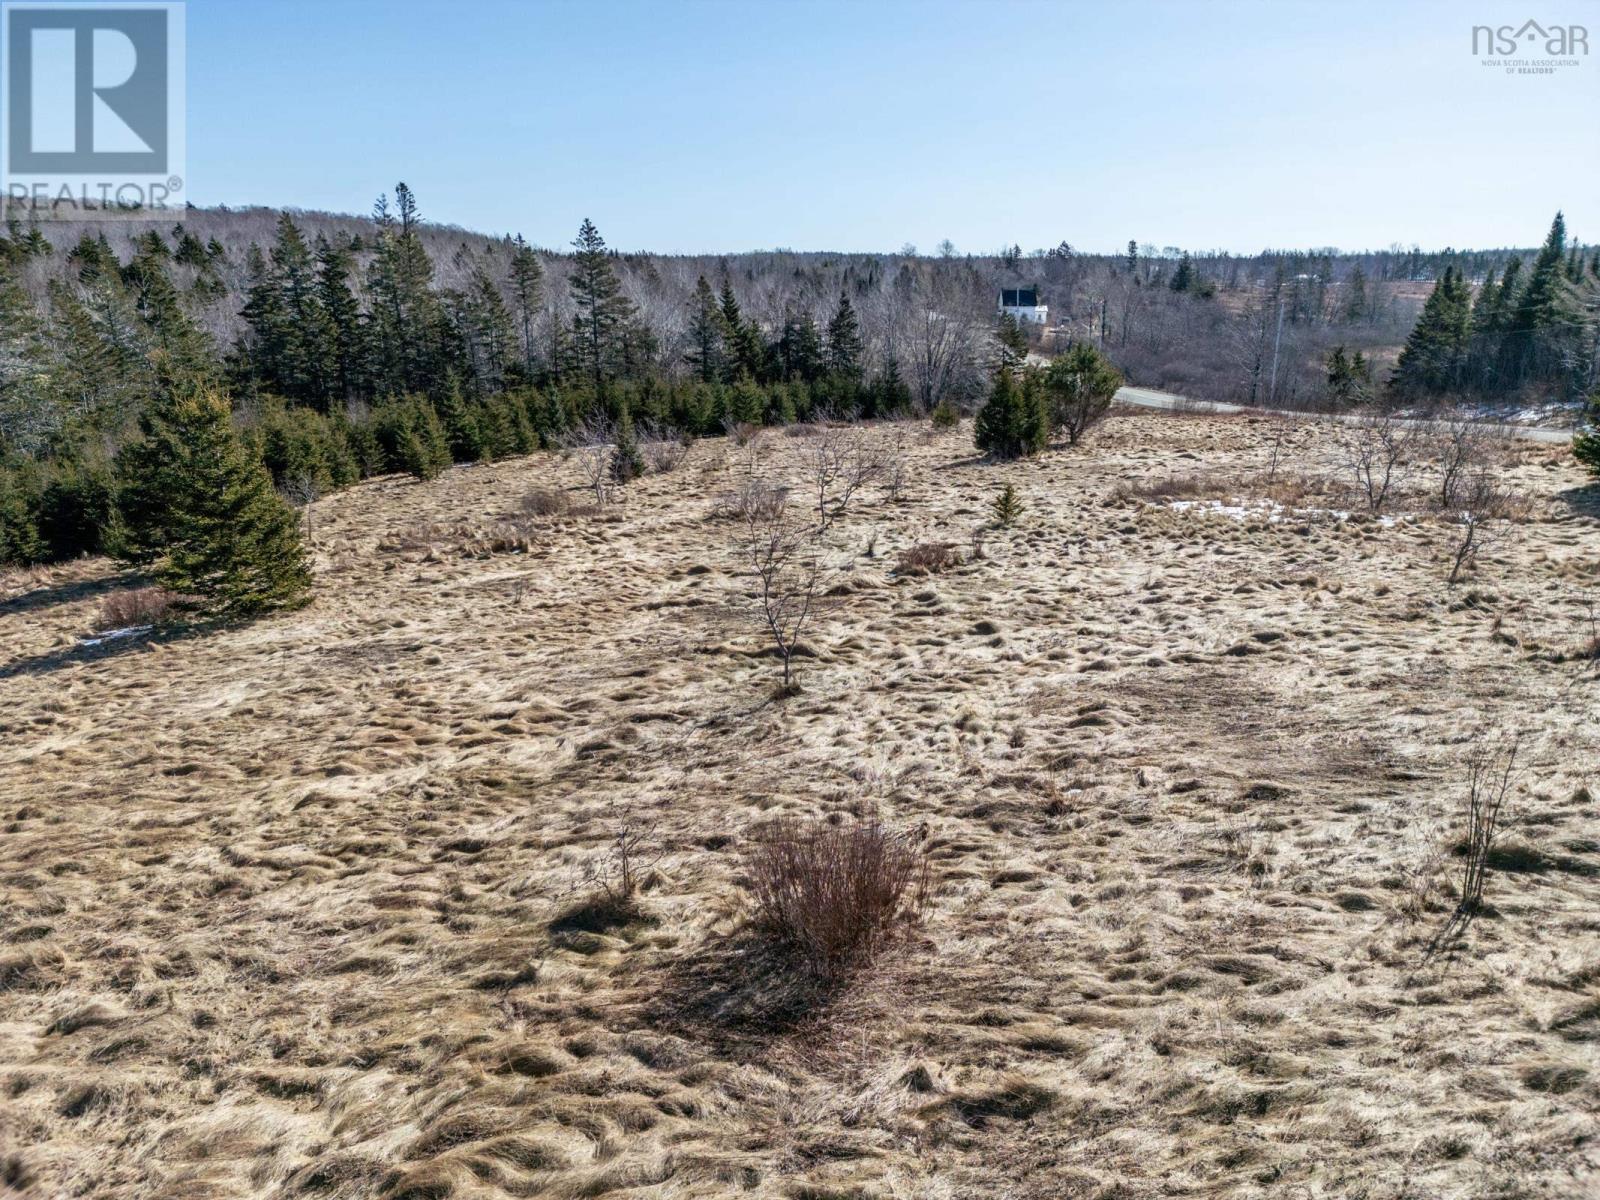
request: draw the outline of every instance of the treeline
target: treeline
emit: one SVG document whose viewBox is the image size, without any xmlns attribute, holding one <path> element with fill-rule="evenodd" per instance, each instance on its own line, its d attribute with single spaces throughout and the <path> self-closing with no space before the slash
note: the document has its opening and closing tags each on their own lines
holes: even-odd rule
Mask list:
<svg viewBox="0 0 1600 1200">
<path fill-rule="evenodd" d="M 250 252 L 252 282 L 243 306 L 248 335 L 224 351 L 190 315 L 170 274 L 175 263 L 195 266 L 200 280 L 227 252 L 180 235 L 174 249 L 157 230 L 142 234 L 127 265 L 119 263 L 104 236 L 83 238 L 66 254 L 71 282 L 51 279 L 44 318 L 30 307 L 14 267 L 53 253 L 42 239 L 16 231 L 3 243 L 6 358 L 0 361 L 0 561 L 28 564 L 105 551 L 126 555 L 127 450 L 150 438 L 142 419 L 150 402 L 182 388 L 232 391 L 238 444 L 279 490 L 302 502 L 376 474 L 404 471 L 428 479 L 450 464 L 522 454 L 638 423 L 679 436 L 703 436 L 740 424 L 783 423 L 826 415 L 847 418 L 889 416 L 910 411 L 914 401 L 893 360 L 869 376 L 854 308 L 842 294 L 825 328 L 799 313 L 770 335 L 743 314 L 729 281 L 716 294 L 702 277 L 696 290 L 687 371 L 669 375 L 653 366 L 653 338 L 619 284 L 611 256 L 593 223 L 583 223 L 567 279 L 573 317 L 547 347 L 536 346 L 533 313 L 544 283 L 537 256 L 520 244 L 511 258 L 514 303 L 508 305 L 486 273 L 465 291 L 437 289 L 418 232 L 414 199 L 402 185 L 393 217 L 380 206 L 373 245 L 304 238 L 291 216 L 281 216 L 271 250 Z M 363 251 L 371 254 L 359 299 L 352 262 Z"/>
<path fill-rule="evenodd" d="M 1525 274 L 1520 257 L 1510 257 L 1498 278 L 1492 269 L 1475 292 L 1460 270 L 1448 266 L 1429 297 L 1399 357 L 1392 382 L 1394 392 L 1403 397 L 1466 395 L 1488 398 L 1512 397 L 1530 386 L 1558 398 L 1574 400 L 1595 395 L 1600 373 L 1600 251 L 1586 257 L 1579 247 L 1568 245 L 1563 214 L 1557 213 L 1543 245 Z"/>
</svg>

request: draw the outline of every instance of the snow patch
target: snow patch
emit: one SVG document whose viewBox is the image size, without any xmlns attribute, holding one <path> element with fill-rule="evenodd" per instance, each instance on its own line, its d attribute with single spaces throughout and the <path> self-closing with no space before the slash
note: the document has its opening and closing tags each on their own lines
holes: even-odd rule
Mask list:
<svg viewBox="0 0 1600 1200">
<path fill-rule="evenodd" d="M 109 641 L 131 637 L 151 630 L 153 625 L 138 625 L 103 632 L 93 637 L 80 639 L 79 644 L 86 647 L 99 645 Z"/>
</svg>

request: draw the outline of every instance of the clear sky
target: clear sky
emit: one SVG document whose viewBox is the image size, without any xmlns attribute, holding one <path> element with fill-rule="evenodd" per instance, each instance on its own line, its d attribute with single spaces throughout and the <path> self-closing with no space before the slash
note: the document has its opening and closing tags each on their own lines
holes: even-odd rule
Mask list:
<svg viewBox="0 0 1600 1200">
<path fill-rule="evenodd" d="M 768 248 L 884 250 L 951 239 L 961 251 L 1057 244 L 1107 251 L 1129 240 L 1193 248 L 1534 244 L 1560 206 L 1577 238 L 1600 242 L 1600 54 L 1546 76 L 1511 76 L 1471 53 L 1473 24 L 1583 23 L 1600 51 L 1600 0 L 1265 0 L 1261 3 L 1087 0 L 608 0 L 189 0 L 189 197 L 198 204 L 264 204 L 363 212 L 399 178 L 416 189 L 426 218 L 563 246 L 587 215 L 618 248 L 689 252 Z"/>
</svg>

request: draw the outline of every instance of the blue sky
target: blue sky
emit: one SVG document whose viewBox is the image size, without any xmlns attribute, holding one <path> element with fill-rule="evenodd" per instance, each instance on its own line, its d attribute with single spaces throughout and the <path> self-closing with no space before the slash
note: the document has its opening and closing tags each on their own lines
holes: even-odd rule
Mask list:
<svg viewBox="0 0 1600 1200">
<path fill-rule="evenodd" d="M 1600 241 L 1600 54 L 1550 76 L 1509 76 L 1471 54 L 1472 24 L 1585 23 L 1600 44 L 1600 2 L 1498 0 L 1215 3 L 962 0 L 653 0 L 475 0 L 189 0 L 188 167 L 192 201 L 366 211 L 375 195 L 403 178 L 418 192 L 425 216 L 490 232 L 521 232 L 538 245 L 565 245 L 585 215 L 619 248 L 711 252 L 771 247 L 868 251 L 950 239 L 963 251 L 1058 243 L 1105 251 L 1127 242 L 1252 251 L 1268 246 L 1502 245 L 1535 243 L 1559 206 L 1577 237 Z"/>
</svg>

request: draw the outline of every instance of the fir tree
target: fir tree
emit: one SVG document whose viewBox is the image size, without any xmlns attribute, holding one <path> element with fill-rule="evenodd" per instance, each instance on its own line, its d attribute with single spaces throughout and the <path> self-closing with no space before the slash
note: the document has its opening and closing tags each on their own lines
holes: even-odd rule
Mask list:
<svg viewBox="0 0 1600 1200">
<path fill-rule="evenodd" d="M 1573 446 L 1575 456 L 1580 463 L 1588 468 L 1593 475 L 1600 479 L 1600 390 L 1589 398 L 1587 417 L 1587 427 L 1575 435 Z"/>
<path fill-rule="evenodd" d="M 26 461 L 20 465 L 9 467 L 0 462 L 0 563 L 30 565 L 43 561 L 46 556 L 46 546 L 37 525 L 38 489 L 32 476 L 37 474 L 36 464 Z"/>
<path fill-rule="evenodd" d="M 1025 507 L 1019 497 L 1013 484 L 1006 483 L 989 506 L 995 525 L 1000 528 L 1011 528 L 1020 519 Z"/>
<path fill-rule="evenodd" d="M 1044 447 L 1048 434 L 1045 412 L 1037 392 L 1026 376 L 1020 383 L 1010 368 L 1002 366 L 997 372 L 989 398 L 977 414 L 975 425 L 975 443 L 978 449 L 996 458 L 1011 459 L 1035 454 Z"/>
<path fill-rule="evenodd" d="M 479 407 L 468 403 L 462 393 L 458 379 L 451 375 L 437 411 L 454 462 L 475 462 L 487 456 L 488 442 Z"/>
<path fill-rule="evenodd" d="M 148 346 L 163 352 L 174 369 L 197 377 L 210 376 L 214 373 L 215 355 L 209 338 L 184 310 L 182 301 L 163 264 L 163 260 L 170 257 L 164 250 L 161 254 L 151 254 L 148 242 L 141 242 L 141 249 L 129 266 L 125 276 L 132 287 L 135 311 L 148 331 Z"/>
<path fill-rule="evenodd" d="M 613 449 L 609 465 L 610 476 L 618 483 L 626 483 L 644 474 L 644 464 L 637 442 L 630 407 L 624 398 L 616 426 Z"/>
<path fill-rule="evenodd" d="M 141 438 L 125 447 L 117 459 L 126 532 L 122 554 L 130 561 L 150 566 L 157 582 L 201 610 L 226 617 L 241 617 L 304 603 L 309 593 L 310 573 L 300 541 L 297 515 L 274 490 L 268 472 L 247 455 L 233 429 L 226 399 L 196 381 L 168 379 L 140 417 Z"/>
<path fill-rule="evenodd" d="M 832 375 L 854 382 L 860 378 L 861 370 L 862 342 L 858 320 L 846 294 L 841 292 L 838 306 L 827 327 L 826 367 Z"/>
<path fill-rule="evenodd" d="M 1178 266 L 1169 283 L 1170 290 L 1180 293 L 1187 293 L 1196 289 L 1196 275 L 1189 252 L 1183 251 Z"/>
<path fill-rule="evenodd" d="M 869 409 L 863 414 L 870 418 L 891 418 L 910 412 L 914 403 L 912 391 L 903 379 L 897 362 L 893 356 L 888 356 L 882 370 L 873 381 L 867 392 Z"/>
</svg>

